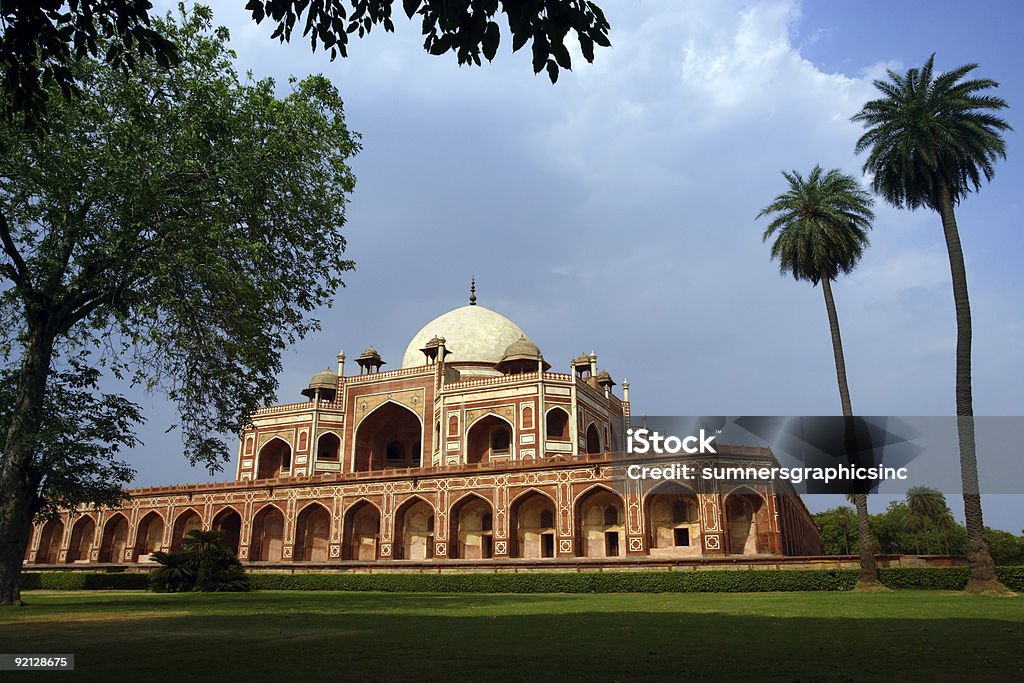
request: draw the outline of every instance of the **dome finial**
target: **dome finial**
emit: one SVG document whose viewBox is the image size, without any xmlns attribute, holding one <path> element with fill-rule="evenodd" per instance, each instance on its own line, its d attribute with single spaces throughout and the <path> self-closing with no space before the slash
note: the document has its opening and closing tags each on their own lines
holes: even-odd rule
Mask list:
<svg viewBox="0 0 1024 683">
<path fill-rule="evenodd" d="M 477 298 L 476 295 L 475 276 L 472 277 L 471 284 L 469 302 L 470 305 L 475 306 Z"/>
</svg>

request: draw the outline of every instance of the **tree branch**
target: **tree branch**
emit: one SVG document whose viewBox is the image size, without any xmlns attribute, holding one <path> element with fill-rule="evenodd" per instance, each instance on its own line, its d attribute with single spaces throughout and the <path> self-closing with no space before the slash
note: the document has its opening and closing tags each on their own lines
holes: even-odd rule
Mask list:
<svg viewBox="0 0 1024 683">
<path fill-rule="evenodd" d="M 26 264 L 13 240 L 10 230 L 10 227 L 5 214 L 0 209 L 0 240 L 3 243 L 4 251 L 11 260 L 11 264 L 5 264 L 5 269 L 12 280 L 19 286 L 23 285 L 28 273 L 28 269 Z"/>
</svg>

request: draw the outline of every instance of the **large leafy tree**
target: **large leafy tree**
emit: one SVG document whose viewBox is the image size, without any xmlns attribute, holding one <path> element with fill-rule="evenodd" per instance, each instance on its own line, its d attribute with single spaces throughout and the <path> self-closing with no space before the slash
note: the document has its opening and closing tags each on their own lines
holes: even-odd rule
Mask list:
<svg viewBox="0 0 1024 683">
<path fill-rule="evenodd" d="M 874 81 L 882 96 L 867 103 L 852 119 L 867 128 L 855 147 L 858 152 L 869 152 L 863 169 L 873 175 L 873 189 L 894 207 L 911 209 L 926 208 L 939 212 L 950 261 L 957 330 L 955 397 L 968 546 L 971 577 L 967 591 L 1005 590 L 996 578 L 994 564 L 985 539 L 975 445 L 971 367 L 972 349 L 972 325 L 966 271 L 954 207 L 994 175 L 994 164 L 1007 155 L 1002 133 L 1011 127 L 994 113 L 1008 106 L 1005 101 L 989 92 L 999 85 L 993 80 L 969 77 L 978 65 L 968 64 L 944 73 L 935 73 L 933 54 L 920 69 L 911 67 L 904 75 L 889 70 L 888 79 Z"/>
<path fill-rule="evenodd" d="M 77 486 L 48 491 L 62 461 L 52 457 L 50 404 L 63 381 L 55 372 L 77 374 L 88 389 L 100 369 L 165 393 L 177 404 L 186 457 L 215 471 L 228 459 L 226 435 L 242 430 L 252 411 L 273 399 L 282 348 L 317 326 L 308 313 L 330 302 L 351 262 L 343 258 L 345 206 L 355 180 L 346 161 L 359 150 L 358 136 L 346 128 L 339 92 L 322 76 L 288 84 L 286 96 L 277 97 L 273 81 L 242 81 L 232 68 L 226 29 L 212 29 L 210 11 L 200 8 L 176 21 L 154 21 L 154 28 L 178 45 L 180 61 L 168 71 L 154 58 L 141 59 L 130 73 L 88 59 L 73 65 L 82 96 L 51 99 L 51 127 L 29 133 L 18 117 L 0 124 L 0 201 L 0 357 L 15 377 L 3 404 L 0 467 L 0 604 L 18 602 L 20 565 L 33 515 L 55 494 L 57 502 L 106 501 L 105 495 L 79 496 Z M 120 433 L 128 433 L 134 416 L 126 405 L 114 410 Z"/>
<path fill-rule="evenodd" d="M 166 65 L 179 58 L 176 40 L 153 25 L 150 0 L 14 0 L 0 3 L 0 67 L 4 73 L 5 104 L 16 110 L 39 114 L 45 106 L 48 83 L 55 83 L 68 94 L 79 85 L 79 77 L 72 64 L 86 56 L 130 69 L 140 59 L 151 57 Z M 419 17 L 426 52 L 436 55 L 455 53 L 459 64 L 481 64 L 481 58 L 494 59 L 501 39 L 500 14 L 511 37 L 513 51 L 531 43 L 534 72 L 545 70 L 553 83 L 557 80 L 560 69 L 571 69 L 571 58 L 565 39 L 572 33 L 585 59 L 593 62 L 595 46 L 609 46 L 609 25 L 600 7 L 588 0 L 402 0 L 402 11 L 411 19 Z M 298 29 L 314 50 L 320 47 L 334 56 L 346 56 L 349 35 L 365 36 L 375 25 L 394 32 L 392 13 L 395 0 L 248 0 L 245 6 L 257 24 L 267 21 L 274 25 L 273 38 L 289 41 Z"/>
<path fill-rule="evenodd" d="M 771 248 L 771 258 L 779 262 L 780 272 L 790 274 L 797 280 L 809 281 L 814 286 L 821 283 L 830 329 L 843 416 L 853 418 L 839 324 L 831 283 L 841 274 L 852 272 L 869 243 L 868 234 L 873 218 L 870 194 L 860 188 L 855 179 L 835 169 L 826 172 L 816 165 L 806 179 L 798 172 L 782 172 L 790 187 L 762 210 L 757 217 L 773 217 L 763 234 L 764 241 L 774 238 Z M 880 586 L 874 555 L 874 544 L 869 523 L 866 493 L 856 493 L 853 497 L 857 513 L 861 572 L 858 586 L 862 589 L 873 589 Z M 847 425 L 848 436 L 853 436 L 852 418 Z"/>
</svg>

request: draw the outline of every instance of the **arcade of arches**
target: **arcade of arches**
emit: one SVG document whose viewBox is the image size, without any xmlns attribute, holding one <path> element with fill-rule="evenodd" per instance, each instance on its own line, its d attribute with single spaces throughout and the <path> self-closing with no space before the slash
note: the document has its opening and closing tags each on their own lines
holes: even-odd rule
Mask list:
<svg viewBox="0 0 1024 683">
<path fill-rule="evenodd" d="M 291 508 L 269 502 L 253 505 L 249 524 L 236 506 L 224 505 L 204 514 L 202 506 L 178 508 L 168 526 L 162 511 L 147 510 L 134 525 L 123 512 L 78 514 L 48 521 L 36 529 L 26 561 L 37 564 L 145 562 L 155 550 L 177 550 L 190 530 L 213 528 L 222 532 L 226 542 L 243 560 L 252 563 L 356 561 L 360 562 L 513 559 L 534 561 L 572 557 L 615 559 L 637 554 L 663 558 L 699 558 L 717 555 L 780 555 L 780 530 L 772 525 L 773 518 L 793 515 L 784 506 L 778 514 L 776 498 L 745 487 L 710 497 L 667 481 L 647 491 L 628 507 L 622 494 L 600 483 L 577 487 L 570 504 L 560 504 L 556 487 L 528 485 L 510 494 L 501 508 L 483 490 L 452 494 L 446 510 L 436 509 L 437 492 L 396 496 L 392 513 L 382 514 L 383 502 L 378 495 L 357 498 L 339 509 L 331 499 L 299 501 Z M 719 511 L 721 520 L 708 516 Z M 488 431 L 501 425 L 483 425 Z"/>
</svg>

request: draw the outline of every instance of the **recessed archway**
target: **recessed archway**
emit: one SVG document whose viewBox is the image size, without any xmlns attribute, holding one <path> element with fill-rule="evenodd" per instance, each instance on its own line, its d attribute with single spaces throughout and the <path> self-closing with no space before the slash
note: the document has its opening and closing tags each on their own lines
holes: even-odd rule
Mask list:
<svg viewBox="0 0 1024 683">
<path fill-rule="evenodd" d="M 164 530 L 164 519 L 155 511 L 151 511 L 140 520 L 136 534 L 136 558 L 145 559 L 141 556 L 147 556 L 161 549 Z"/>
<path fill-rule="evenodd" d="M 577 500 L 575 507 L 577 555 L 589 557 L 615 557 L 623 554 L 624 528 L 623 500 L 620 495 L 602 486 L 597 486 L 582 494 Z"/>
<path fill-rule="evenodd" d="M 532 491 L 518 497 L 510 507 L 510 556 L 535 559 L 556 557 L 556 507 L 554 501 L 548 496 L 538 491 Z"/>
<path fill-rule="evenodd" d="M 334 462 L 338 460 L 340 456 L 341 442 L 339 437 L 330 431 L 319 436 L 317 443 L 316 459 L 320 461 L 327 461 Z"/>
<path fill-rule="evenodd" d="M 488 414 L 473 424 L 469 429 L 466 442 L 467 462 L 471 464 L 487 462 L 495 457 L 505 458 L 511 456 L 513 433 L 512 425 L 506 420 L 494 414 Z"/>
<path fill-rule="evenodd" d="M 366 471 L 388 469 L 397 469 L 419 467 L 421 463 L 422 427 L 420 419 L 413 411 L 389 400 L 377 408 L 364 418 L 357 428 L 355 438 L 354 465 L 355 471 Z"/>
<path fill-rule="evenodd" d="M 290 445 L 281 438 L 275 437 L 266 442 L 260 450 L 258 456 L 257 479 L 268 479 L 279 478 L 290 472 L 291 468 L 292 450 Z"/>
<path fill-rule="evenodd" d="M 180 551 L 183 539 L 190 531 L 202 529 L 202 521 L 200 516 L 194 509 L 188 509 L 180 514 L 174 522 L 171 545 L 171 551 Z"/>
<path fill-rule="evenodd" d="M 330 513 L 322 504 L 314 503 L 304 508 L 297 517 L 294 559 L 298 561 L 326 562 L 329 558 L 329 552 L 331 517 Z"/>
<path fill-rule="evenodd" d="M 602 452 L 600 437 L 596 424 L 592 423 L 588 427 L 586 433 L 586 454 L 594 454 Z"/>
<path fill-rule="evenodd" d="M 76 521 L 72 527 L 71 537 L 65 562 L 69 563 L 89 561 L 96 529 L 95 523 L 91 516 L 85 515 Z"/>
<path fill-rule="evenodd" d="M 422 560 L 434 558 L 434 527 L 435 519 L 433 506 L 421 498 L 413 497 L 406 501 L 395 511 L 395 535 L 393 559 Z"/>
<path fill-rule="evenodd" d="M 767 552 L 767 543 L 762 540 L 762 536 L 766 536 L 768 531 L 767 509 L 763 498 L 751 489 L 742 487 L 730 493 L 726 498 L 724 507 L 729 538 L 729 553 L 734 554 L 757 554 Z"/>
<path fill-rule="evenodd" d="M 65 530 L 64 523 L 59 519 L 50 519 L 45 523 L 41 532 L 39 545 L 36 556 L 36 563 L 41 564 L 54 564 L 58 562 L 59 554 Z"/>
<path fill-rule="evenodd" d="M 547 412 L 545 424 L 546 432 L 546 439 L 550 441 L 570 441 L 569 424 L 569 413 L 561 407 L 553 407 Z"/>
<path fill-rule="evenodd" d="M 702 548 L 699 503 L 698 498 L 693 490 L 675 482 L 665 482 L 650 491 L 645 498 L 645 515 L 648 531 L 649 554 L 659 556 L 697 556 L 701 554 Z"/>
<path fill-rule="evenodd" d="M 491 504 L 480 496 L 469 494 L 461 499 L 453 506 L 449 515 L 450 524 L 449 531 L 448 554 L 450 558 L 467 559 L 484 559 L 493 557 L 493 512 Z"/>
<path fill-rule="evenodd" d="M 284 535 L 284 516 L 278 508 L 272 505 L 265 505 L 253 518 L 249 557 L 250 561 L 273 562 L 279 562 L 283 560 Z"/>
<path fill-rule="evenodd" d="M 239 545 L 241 533 L 241 516 L 237 511 L 230 507 L 222 510 L 215 515 L 211 527 L 213 530 L 220 531 L 223 535 L 223 543 L 237 555 L 239 550 Z"/>
<path fill-rule="evenodd" d="M 350 507 L 345 513 L 343 525 L 344 532 L 343 551 L 343 560 L 373 561 L 378 559 L 380 530 L 380 513 L 377 507 L 367 501 L 363 500 Z"/>
<path fill-rule="evenodd" d="M 124 561 L 125 551 L 128 545 L 128 522 L 124 515 L 117 513 L 105 522 L 98 561 L 102 563 L 119 563 Z"/>
</svg>

